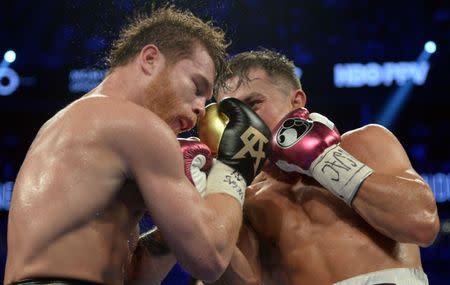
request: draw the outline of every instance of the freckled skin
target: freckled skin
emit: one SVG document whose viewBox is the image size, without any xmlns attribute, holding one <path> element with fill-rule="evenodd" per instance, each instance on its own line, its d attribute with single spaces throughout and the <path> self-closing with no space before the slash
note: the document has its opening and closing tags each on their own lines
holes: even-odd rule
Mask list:
<svg viewBox="0 0 450 285">
<path fill-rule="evenodd" d="M 71 276 L 87 280 L 111 280 L 123 278 L 124 265 L 128 262 L 136 245 L 139 234 L 137 224 L 145 209 L 142 198 L 134 182 L 126 178 L 125 173 L 121 173 L 122 166 L 120 160 L 110 149 L 103 148 L 103 124 L 99 120 L 103 111 L 119 103 L 103 97 L 83 99 L 70 106 L 44 125 L 32 145 L 22 166 L 14 189 L 8 234 L 14 237 L 9 244 L 10 252 L 7 269 L 22 267 L 21 274 L 24 277 L 44 274 L 48 276 Z M 85 109 L 98 108 L 96 113 L 86 114 Z M 73 275 L 75 267 L 78 274 Z M 95 122 L 89 125 L 84 122 Z M 102 270 L 110 267 L 109 271 Z"/>
<path fill-rule="evenodd" d="M 149 44 L 130 62 L 113 70 L 97 88 L 64 108 L 42 126 L 30 147 L 16 179 L 8 221 L 8 252 L 4 284 L 32 278 L 46 277 L 51 279 L 68 278 L 113 285 L 126 284 L 159 284 L 177 259 L 186 270 L 203 279 L 214 278 L 222 272 L 231 256 L 242 219 L 242 212 L 239 202 L 228 195 L 212 194 L 203 199 L 185 174 L 183 157 L 176 135 L 192 127 L 198 118 L 204 115 L 205 102 L 211 98 L 215 71 L 214 63 L 206 48 L 199 44 L 195 45 L 190 56 L 184 57 L 168 65 L 164 56 L 155 45 Z M 147 210 L 173 254 L 164 257 L 153 255 L 139 236 L 138 221 Z"/>
</svg>

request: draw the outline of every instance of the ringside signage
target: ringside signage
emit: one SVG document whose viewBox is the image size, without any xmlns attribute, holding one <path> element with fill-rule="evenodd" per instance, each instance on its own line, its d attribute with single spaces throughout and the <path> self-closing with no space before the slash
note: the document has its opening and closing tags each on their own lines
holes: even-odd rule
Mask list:
<svg viewBox="0 0 450 285">
<path fill-rule="evenodd" d="M 425 83 L 429 69 L 429 63 L 426 61 L 422 61 L 418 62 L 388 62 L 380 63 L 370 62 L 365 64 L 361 63 L 339 63 L 334 65 L 333 71 L 335 88 L 355 88 L 367 86 L 370 87 L 385 86 L 387 87 L 395 84 L 401 86 L 410 81 L 415 85 L 422 85 Z"/>
</svg>

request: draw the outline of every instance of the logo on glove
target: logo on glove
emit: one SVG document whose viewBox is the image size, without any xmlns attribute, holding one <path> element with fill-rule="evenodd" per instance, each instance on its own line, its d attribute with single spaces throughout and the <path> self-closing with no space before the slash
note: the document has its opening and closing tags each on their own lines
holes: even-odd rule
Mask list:
<svg viewBox="0 0 450 285">
<path fill-rule="evenodd" d="M 314 123 L 311 121 L 298 118 L 289 118 L 284 121 L 282 125 L 278 130 L 276 136 L 276 140 L 278 145 L 283 148 L 288 148 L 295 144 L 307 134 L 311 129 Z"/>
<path fill-rule="evenodd" d="M 231 159 L 237 159 L 244 158 L 247 153 L 249 153 L 251 157 L 255 158 L 256 160 L 254 164 L 254 174 L 257 171 L 263 158 L 265 158 L 264 145 L 268 140 L 260 131 L 253 127 L 249 127 L 240 137 L 244 145 Z M 253 148 L 258 143 L 257 149 Z"/>
</svg>

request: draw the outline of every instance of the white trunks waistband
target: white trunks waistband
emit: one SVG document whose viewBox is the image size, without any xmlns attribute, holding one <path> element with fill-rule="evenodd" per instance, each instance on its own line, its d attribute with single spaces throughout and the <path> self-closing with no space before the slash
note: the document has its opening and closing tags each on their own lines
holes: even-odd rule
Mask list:
<svg viewBox="0 0 450 285">
<path fill-rule="evenodd" d="M 429 285 L 428 280 L 426 274 L 422 270 L 414 268 L 396 268 L 392 269 L 389 269 L 378 271 L 356 276 L 333 284 L 338 285 L 374 285 L 378 284 L 401 285 Z"/>
</svg>

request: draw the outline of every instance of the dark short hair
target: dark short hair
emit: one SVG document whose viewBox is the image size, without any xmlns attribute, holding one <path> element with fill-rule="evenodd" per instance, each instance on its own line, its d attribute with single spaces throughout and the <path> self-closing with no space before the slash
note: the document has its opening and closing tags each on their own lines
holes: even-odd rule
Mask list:
<svg viewBox="0 0 450 285">
<path fill-rule="evenodd" d="M 172 63 L 183 58 L 189 57 L 192 53 L 197 43 L 202 45 L 206 48 L 214 63 L 216 72 L 215 79 L 216 83 L 223 82 L 221 79 L 226 72 L 225 55 L 226 57 L 226 49 L 231 43 L 225 39 L 225 32 L 221 29 L 213 25 L 211 21 L 204 21 L 195 16 L 189 11 L 183 11 L 178 9 L 173 6 L 166 6 L 151 13 L 151 15 L 141 14 L 134 17 L 129 25 L 122 30 L 119 37 L 113 44 L 107 59 L 110 71 L 117 67 L 127 63 L 138 54 L 143 47 L 150 43 L 155 44 L 158 48 L 166 57 Z"/>
<path fill-rule="evenodd" d="M 254 68 L 262 68 L 272 80 L 277 81 L 281 80 L 289 85 L 293 89 L 301 89 L 302 87 L 299 78 L 295 72 L 295 64 L 285 56 L 277 52 L 262 48 L 257 50 L 239 53 L 228 60 L 228 68 L 229 70 L 224 78 L 226 80 L 236 77 L 239 79 L 237 87 L 244 82 L 249 80 L 248 75 L 249 71 Z"/>
</svg>

